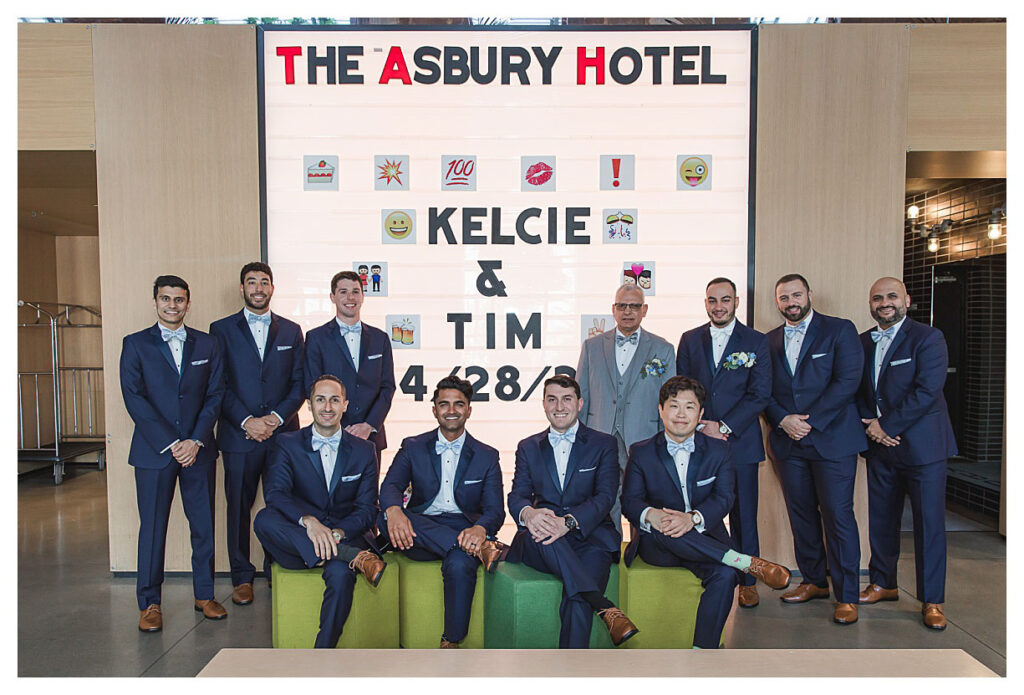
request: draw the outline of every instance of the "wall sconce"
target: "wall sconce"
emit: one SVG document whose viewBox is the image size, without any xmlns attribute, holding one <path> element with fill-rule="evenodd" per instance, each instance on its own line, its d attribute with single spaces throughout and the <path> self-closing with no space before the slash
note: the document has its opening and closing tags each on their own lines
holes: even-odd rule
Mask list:
<svg viewBox="0 0 1024 695">
<path fill-rule="evenodd" d="M 940 223 L 936 224 L 929 228 L 921 224 L 920 231 L 921 236 L 927 238 L 927 245 L 928 251 L 934 253 L 938 251 L 939 247 L 939 237 L 947 233 L 953 227 L 953 222 L 949 219 L 945 219 Z"/>
<path fill-rule="evenodd" d="M 929 252 L 936 253 L 939 248 L 939 242 L 937 237 L 931 237 L 928 239 L 928 243 L 927 247 Z"/>
<path fill-rule="evenodd" d="M 907 219 L 912 221 L 917 219 L 920 213 L 919 206 L 911 204 L 907 209 L 906 213 Z"/>
<path fill-rule="evenodd" d="M 1005 206 L 1001 206 L 994 209 L 990 215 L 988 221 L 988 228 L 987 235 L 990 240 L 994 240 L 999 239 L 1002 235 L 1002 220 L 1005 219 Z"/>
</svg>

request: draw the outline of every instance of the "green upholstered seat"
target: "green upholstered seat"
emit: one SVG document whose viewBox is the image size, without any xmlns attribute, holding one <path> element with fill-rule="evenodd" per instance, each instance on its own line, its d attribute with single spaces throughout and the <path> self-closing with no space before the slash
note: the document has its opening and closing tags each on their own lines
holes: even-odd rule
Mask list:
<svg viewBox="0 0 1024 695">
<path fill-rule="evenodd" d="M 290 570 L 272 563 L 272 603 L 273 647 L 278 648 L 312 648 L 318 631 L 320 609 L 325 586 L 321 575 L 322 569 Z M 353 604 L 337 647 L 342 648 L 399 648 L 399 578 L 400 568 L 392 553 L 384 555 L 387 567 L 379 584 L 375 589 L 361 574 L 357 579 L 353 596 Z"/>
<path fill-rule="evenodd" d="M 625 643 L 624 648 L 666 648 L 681 649 L 692 648 L 697 608 L 703 589 L 700 580 L 687 569 L 680 567 L 660 567 L 649 565 L 637 556 L 629 568 L 620 562 L 620 607 L 639 629 L 639 633 Z"/>
<path fill-rule="evenodd" d="M 557 649 L 560 629 L 559 608 L 563 588 L 561 581 L 552 575 L 535 570 L 523 564 L 502 562 L 492 574 L 486 575 L 485 622 L 485 644 L 487 648 L 528 649 Z M 601 619 L 595 616 L 590 639 L 590 648 L 613 648 L 607 629 Z M 612 564 L 605 596 L 617 604 L 619 592 L 619 567 Z"/>
<path fill-rule="evenodd" d="M 441 571 L 441 561 L 413 561 L 401 553 L 390 553 L 388 558 L 394 558 L 399 568 L 399 603 L 400 643 L 402 648 L 438 648 L 444 625 L 443 581 Z M 469 630 L 466 637 L 460 644 L 460 648 L 484 648 L 484 637 L 485 573 L 480 565 L 477 571 L 477 583 L 472 604 Z"/>
</svg>

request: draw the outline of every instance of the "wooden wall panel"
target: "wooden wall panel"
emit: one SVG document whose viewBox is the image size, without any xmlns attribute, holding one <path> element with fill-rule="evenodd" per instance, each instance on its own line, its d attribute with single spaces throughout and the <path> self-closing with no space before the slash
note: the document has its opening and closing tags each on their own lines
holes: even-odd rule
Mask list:
<svg viewBox="0 0 1024 695">
<path fill-rule="evenodd" d="M 914 25 L 910 31 L 908 80 L 907 145 L 910 150 L 1006 150 L 1006 24 L 944 24 Z"/>
<path fill-rule="evenodd" d="M 135 570 L 138 525 L 133 473 L 126 460 L 133 425 L 123 407 L 117 370 L 122 337 L 155 322 L 150 284 L 157 275 L 169 272 L 184 277 L 191 285 L 192 305 L 187 324 L 206 331 L 211 321 L 237 309 L 237 272 L 243 263 L 259 257 L 259 221 L 255 30 L 252 26 L 98 25 L 93 33 L 96 85 L 97 173 L 105 377 L 108 442 L 108 495 L 111 569 Z M 180 503 L 176 498 L 168 534 L 167 571 L 190 570 L 189 536 Z M 218 473 L 217 571 L 227 570 L 222 487 Z"/>
<path fill-rule="evenodd" d="M 20 23 L 18 27 L 18 150 L 88 150 L 93 148 L 95 140 L 93 97 L 92 24 L 42 24 Z"/>
<path fill-rule="evenodd" d="M 55 237 L 19 228 L 18 237 L 18 299 L 35 302 L 56 302 L 58 297 L 56 271 L 57 267 Z M 21 385 L 21 405 L 24 416 L 19 429 L 19 449 L 23 431 L 25 448 L 52 443 L 54 439 L 52 380 L 47 377 L 39 377 L 38 422 L 35 414 L 37 405 L 33 376 L 24 376 Z M 49 319 L 43 314 L 39 327 L 18 328 L 18 372 L 50 371 L 51 363 Z M 18 323 L 34 323 L 38 314 L 24 306 L 17 311 Z M 43 306 L 52 311 L 54 307 Z"/>
<path fill-rule="evenodd" d="M 809 279 L 815 308 L 829 314 L 849 318 L 863 331 L 870 324 L 866 298 L 871 282 L 883 275 L 902 275 L 902 215 L 905 159 L 907 71 L 909 30 L 901 25 L 837 25 L 765 25 L 760 27 L 756 180 L 755 327 L 765 332 L 782 323 L 774 302 L 774 282 L 785 273 L 799 272 Z M 762 555 L 795 567 L 791 533 L 778 480 L 770 463 L 761 465 L 759 523 Z M 862 539 L 862 568 L 868 562 L 866 482 L 861 461 L 854 501 Z"/>
</svg>

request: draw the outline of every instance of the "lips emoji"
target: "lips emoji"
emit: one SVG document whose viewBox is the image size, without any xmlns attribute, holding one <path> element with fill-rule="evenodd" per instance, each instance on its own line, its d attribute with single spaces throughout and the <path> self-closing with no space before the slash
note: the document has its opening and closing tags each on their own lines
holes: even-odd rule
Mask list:
<svg viewBox="0 0 1024 695">
<path fill-rule="evenodd" d="M 532 185 L 539 186 L 550 180 L 553 174 L 553 170 L 550 166 L 543 162 L 538 162 L 529 167 L 526 174 L 526 181 Z"/>
</svg>

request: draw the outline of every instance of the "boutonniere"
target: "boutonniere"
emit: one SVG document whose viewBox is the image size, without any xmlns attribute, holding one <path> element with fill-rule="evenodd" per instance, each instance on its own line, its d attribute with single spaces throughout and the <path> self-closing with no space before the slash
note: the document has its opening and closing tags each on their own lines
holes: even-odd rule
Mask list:
<svg viewBox="0 0 1024 695">
<path fill-rule="evenodd" d="M 734 352 L 726 357 L 722 364 L 722 367 L 729 370 L 735 370 L 741 368 L 752 368 L 756 362 L 756 353 L 750 352 Z"/>
<path fill-rule="evenodd" d="M 660 376 L 666 371 L 666 365 L 659 357 L 654 357 L 643 364 L 641 368 L 641 378 L 646 378 L 649 376 Z"/>
</svg>

